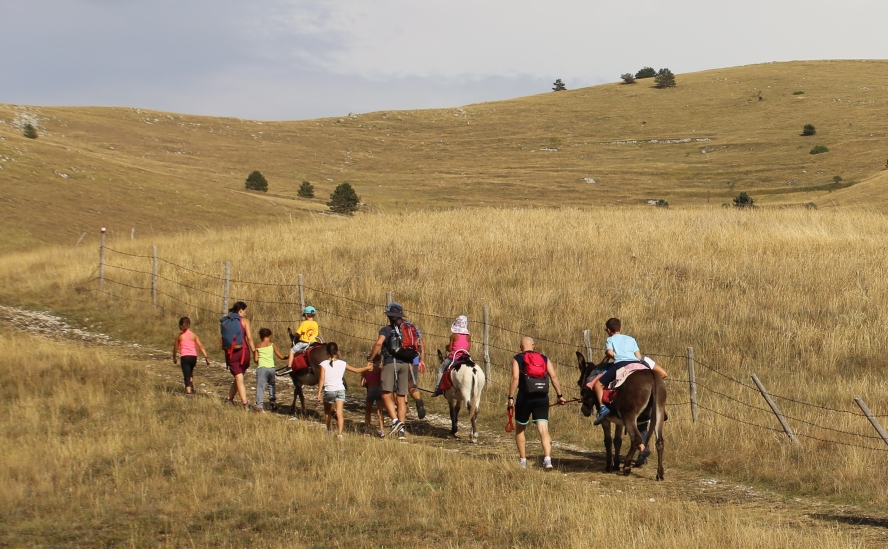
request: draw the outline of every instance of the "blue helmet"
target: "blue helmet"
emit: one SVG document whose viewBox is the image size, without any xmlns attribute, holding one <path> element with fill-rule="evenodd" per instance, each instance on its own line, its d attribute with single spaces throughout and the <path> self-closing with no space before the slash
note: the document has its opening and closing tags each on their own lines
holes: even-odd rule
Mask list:
<svg viewBox="0 0 888 549">
<path fill-rule="evenodd" d="M 303 314 L 309 315 L 315 315 L 316 313 L 316 309 L 312 306 L 306 306 L 303 311 Z"/>
</svg>

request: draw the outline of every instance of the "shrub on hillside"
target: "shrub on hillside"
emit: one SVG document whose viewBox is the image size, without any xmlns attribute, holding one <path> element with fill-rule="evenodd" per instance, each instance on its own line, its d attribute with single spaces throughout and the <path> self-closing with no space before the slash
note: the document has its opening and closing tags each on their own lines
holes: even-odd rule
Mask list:
<svg viewBox="0 0 888 549">
<path fill-rule="evenodd" d="M 826 146 L 820 145 L 816 145 L 811 149 L 810 154 L 814 155 L 815 154 L 819 154 L 824 153 L 829 151 L 829 150 Z"/>
<path fill-rule="evenodd" d="M 670 206 L 669 205 L 668 201 L 662 199 L 658 199 L 655 203 L 655 207 L 667 208 Z"/>
<path fill-rule="evenodd" d="M 662 88 L 676 87 L 675 77 L 673 73 L 667 68 L 661 68 L 655 77 L 655 88 L 664 89 Z"/>
<path fill-rule="evenodd" d="M 24 137 L 31 139 L 36 139 L 38 136 L 37 132 L 33 125 L 29 122 L 23 125 L 22 130 Z"/>
<path fill-rule="evenodd" d="M 814 125 L 810 124 L 805 124 L 803 128 L 802 136 L 809 136 L 814 135 L 816 134 L 816 130 Z"/>
<path fill-rule="evenodd" d="M 839 184 L 844 179 L 840 176 L 838 175 L 834 175 L 832 179 L 835 184 Z"/>
<path fill-rule="evenodd" d="M 645 67 L 640 70 L 635 74 L 635 78 L 638 79 L 651 78 L 657 76 L 657 71 L 651 67 Z"/>
<path fill-rule="evenodd" d="M 553 91 L 564 91 L 567 89 L 565 85 L 561 79 L 559 77 L 553 84 Z"/>
<path fill-rule="evenodd" d="M 734 206 L 738 208 L 750 208 L 754 207 L 754 199 L 745 192 L 741 192 L 738 196 L 733 199 Z"/>
<path fill-rule="evenodd" d="M 817 209 L 817 205 L 816 204 L 812 202 L 809 202 L 805 204 L 806 209 Z"/>
<path fill-rule="evenodd" d="M 255 170 L 249 174 L 245 181 L 245 189 L 252 190 L 267 192 L 268 188 L 268 184 L 266 178 L 257 170 Z"/>
<path fill-rule="evenodd" d="M 349 183 L 345 182 L 336 187 L 334 191 L 330 196 L 330 200 L 327 204 L 333 212 L 350 215 L 357 210 L 359 199 L 355 191 Z"/>
<path fill-rule="evenodd" d="M 621 75 L 621 78 L 624 84 L 633 84 L 636 82 L 636 78 L 633 74 L 629 73 L 625 73 Z"/>
<path fill-rule="evenodd" d="M 298 196 L 304 198 L 314 198 L 314 186 L 307 181 L 303 181 L 300 186 L 297 193 Z"/>
<path fill-rule="evenodd" d="M 804 95 L 805 92 L 803 91 L 795 91 L 794 90 L 793 95 Z"/>
</svg>

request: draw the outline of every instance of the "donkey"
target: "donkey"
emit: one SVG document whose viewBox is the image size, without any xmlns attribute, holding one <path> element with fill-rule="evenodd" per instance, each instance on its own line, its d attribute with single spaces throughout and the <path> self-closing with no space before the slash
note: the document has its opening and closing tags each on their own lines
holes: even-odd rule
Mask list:
<svg viewBox="0 0 888 549">
<path fill-rule="evenodd" d="M 308 367 L 288 372 L 294 386 L 294 393 L 292 407 L 292 415 L 296 418 L 296 399 L 299 398 L 301 405 L 301 413 L 304 418 L 306 414 L 303 386 L 315 386 L 319 383 L 321 367 L 320 363 L 328 358 L 325 346 L 319 346 L 310 350 L 307 359 Z M 288 328 L 288 332 L 292 341 L 295 336 Z"/>
<path fill-rule="evenodd" d="M 645 448 L 635 465 L 640 466 L 650 452 L 647 446 L 651 435 L 656 435 L 656 446 L 658 458 L 657 481 L 664 479 L 663 455 L 664 449 L 663 423 L 665 419 L 666 389 L 664 381 L 651 370 L 641 370 L 631 374 L 622 385 L 614 402 L 610 405 L 611 411 L 602 424 L 606 454 L 606 471 L 619 471 L 619 458 L 622 442 L 623 428 L 631 436 L 631 445 L 623 465 L 624 476 L 631 472 L 633 456 L 643 443 Z M 581 352 L 576 353 L 580 374 L 578 384 L 582 400 L 582 412 L 587 417 L 591 416 L 593 408 L 598 408 L 598 403 L 594 391 L 587 385 L 604 366 L 604 361 L 598 365 L 587 361 Z M 638 430 L 638 422 L 644 423 L 650 420 L 650 427 L 644 435 Z M 614 439 L 611 436 L 611 424 L 616 427 Z"/>
<path fill-rule="evenodd" d="M 484 370 L 473 363 L 467 363 L 451 371 L 452 386 L 443 394 L 448 401 L 451 421 L 451 428 L 450 435 L 455 437 L 458 429 L 458 417 L 461 406 L 465 403 L 471 422 L 471 443 L 477 443 L 478 437 L 476 422 L 478 418 L 481 394 L 486 382 Z M 444 356 L 439 349 L 437 353 L 440 362 L 444 363 Z"/>
</svg>

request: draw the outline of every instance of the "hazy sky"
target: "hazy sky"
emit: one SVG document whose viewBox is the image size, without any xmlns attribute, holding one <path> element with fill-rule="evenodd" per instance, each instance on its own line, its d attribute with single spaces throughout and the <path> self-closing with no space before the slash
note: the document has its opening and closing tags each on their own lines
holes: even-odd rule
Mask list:
<svg viewBox="0 0 888 549">
<path fill-rule="evenodd" d="M 667 67 L 677 73 L 763 62 L 808 59 L 888 59 L 888 40 L 884 35 L 888 6 L 885 0 L 749 0 L 733 3 L 709 0 L 540 1 L 508 0 L 323 0 L 0 0 L 0 16 L 4 22 L 0 43 L 0 102 L 45 105 L 133 106 L 189 113 L 272 119 L 298 119 L 378 110 L 452 106 L 546 92 L 557 77 L 573 88 L 618 80 L 621 73 L 637 71 L 642 66 Z"/>
</svg>

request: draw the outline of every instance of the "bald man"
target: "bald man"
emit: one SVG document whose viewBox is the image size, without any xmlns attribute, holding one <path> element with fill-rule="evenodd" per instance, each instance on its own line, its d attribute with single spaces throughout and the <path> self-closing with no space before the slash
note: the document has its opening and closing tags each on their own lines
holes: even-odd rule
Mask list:
<svg viewBox="0 0 888 549">
<path fill-rule="evenodd" d="M 548 393 L 531 393 L 527 391 L 525 367 L 525 358 L 530 353 L 535 353 L 535 344 L 532 338 L 526 336 L 521 339 L 520 346 L 520 353 L 515 356 L 512 361 L 512 375 L 508 399 L 508 409 L 515 411 L 516 432 L 515 437 L 520 459 L 519 462 L 522 467 L 527 467 L 526 452 L 526 437 L 525 432 L 531 417 L 539 432 L 542 445 L 544 452 L 543 469 L 549 472 L 553 467 L 551 461 L 551 438 L 548 427 L 549 398 Z M 556 391 L 559 405 L 565 403 L 558 378 L 551 361 L 544 355 L 540 355 L 546 364 L 547 375 Z"/>
</svg>

